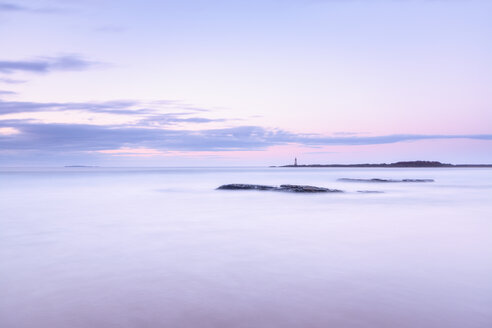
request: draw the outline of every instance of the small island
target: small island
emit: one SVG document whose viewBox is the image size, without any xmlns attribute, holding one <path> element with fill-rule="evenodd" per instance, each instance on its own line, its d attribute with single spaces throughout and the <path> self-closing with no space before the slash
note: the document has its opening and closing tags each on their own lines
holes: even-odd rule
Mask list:
<svg viewBox="0 0 492 328">
<path fill-rule="evenodd" d="M 311 164 L 301 165 L 297 164 L 297 159 L 295 159 L 294 164 L 289 165 L 277 166 L 271 166 L 274 167 L 311 167 L 334 168 L 492 168 L 492 164 L 456 164 L 442 163 L 438 161 L 403 161 L 392 163 L 368 164 L 370 163 L 360 164 Z"/>
</svg>

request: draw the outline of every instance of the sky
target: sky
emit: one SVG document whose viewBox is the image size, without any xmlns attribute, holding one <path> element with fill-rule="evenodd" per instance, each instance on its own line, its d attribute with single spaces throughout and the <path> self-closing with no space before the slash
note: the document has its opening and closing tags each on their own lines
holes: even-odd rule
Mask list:
<svg viewBox="0 0 492 328">
<path fill-rule="evenodd" d="M 322 163 L 377 163 L 410 160 L 435 160 L 448 163 L 492 163 L 492 0 L 222 0 L 68 0 L 0 1 L 0 166 L 44 166 L 79 165 L 120 166 L 198 166 L 275 165 L 290 164 L 297 156 L 299 164 Z"/>
</svg>

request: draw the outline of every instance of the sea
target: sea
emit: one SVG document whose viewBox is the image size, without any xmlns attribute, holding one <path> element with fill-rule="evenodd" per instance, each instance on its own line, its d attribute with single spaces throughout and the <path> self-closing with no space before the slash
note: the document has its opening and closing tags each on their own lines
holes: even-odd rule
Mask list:
<svg viewBox="0 0 492 328">
<path fill-rule="evenodd" d="M 0 168 L 0 327 L 5 328 L 276 328 L 492 328 L 492 168 L 307 168 L 240 167 L 139 168 L 63 167 L 59 168 Z M 297 184 L 340 189 L 345 192 L 311 194 L 268 191 L 215 190 L 222 184 L 241 183 L 270 185 Z M 386 183 L 337 181 L 341 178 L 362 179 L 435 179 L 425 183 Z M 380 193 L 362 193 L 358 191 L 376 191 Z"/>
</svg>

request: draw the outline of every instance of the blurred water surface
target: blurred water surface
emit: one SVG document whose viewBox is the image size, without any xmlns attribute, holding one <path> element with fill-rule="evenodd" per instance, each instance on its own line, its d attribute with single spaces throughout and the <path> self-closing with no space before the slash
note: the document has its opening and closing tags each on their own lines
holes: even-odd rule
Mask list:
<svg viewBox="0 0 492 328">
<path fill-rule="evenodd" d="M 1 168 L 0 177 L 0 326 L 5 328 L 168 327 L 283 327 L 400 327 L 492 328 L 492 169 L 298 168 Z M 304 194 L 252 191 L 219 191 L 214 188 L 226 183 L 305 184 L 345 190 L 344 194 Z M 337 178 L 435 178 L 433 183 L 378 183 L 338 182 Z M 384 191 L 376 194 L 361 194 L 358 190 Z"/>
</svg>

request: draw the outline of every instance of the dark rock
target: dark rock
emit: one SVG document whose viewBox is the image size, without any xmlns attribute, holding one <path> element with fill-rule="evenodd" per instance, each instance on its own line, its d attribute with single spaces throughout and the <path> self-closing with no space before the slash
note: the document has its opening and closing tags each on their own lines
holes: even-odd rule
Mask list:
<svg viewBox="0 0 492 328">
<path fill-rule="evenodd" d="M 378 191 L 364 190 L 360 190 L 356 192 L 361 193 L 385 193 L 382 191 Z"/>
<path fill-rule="evenodd" d="M 217 189 L 222 190 L 272 190 L 276 189 L 276 187 L 270 186 L 261 185 L 243 184 L 226 184 L 228 185 L 223 185 L 217 188 Z"/>
<path fill-rule="evenodd" d="M 324 188 L 306 185 L 290 185 L 286 184 L 288 185 L 281 185 L 279 189 L 281 190 L 279 191 L 301 192 L 306 192 L 310 193 L 317 192 L 344 192 L 341 190 Z"/>
<path fill-rule="evenodd" d="M 307 193 L 334 192 L 343 192 L 342 190 L 332 189 L 325 188 L 305 185 L 292 185 L 286 184 L 279 187 L 271 186 L 260 185 L 244 184 L 229 184 L 223 185 L 216 189 L 223 190 L 259 190 L 282 191 L 286 192 Z"/>
<path fill-rule="evenodd" d="M 402 182 L 434 182 L 434 179 L 404 179 L 402 180 L 400 181 Z M 398 181 L 397 181 L 395 182 L 400 182 Z"/>
<path fill-rule="evenodd" d="M 424 182 L 434 182 L 434 180 L 432 179 L 382 179 L 378 178 L 368 179 L 362 179 L 344 178 L 340 178 L 342 179 L 338 179 L 338 181 L 353 182 L 367 182 L 384 183 L 388 183 L 409 182 L 413 182 L 417 183 Z"/>
</svg>

